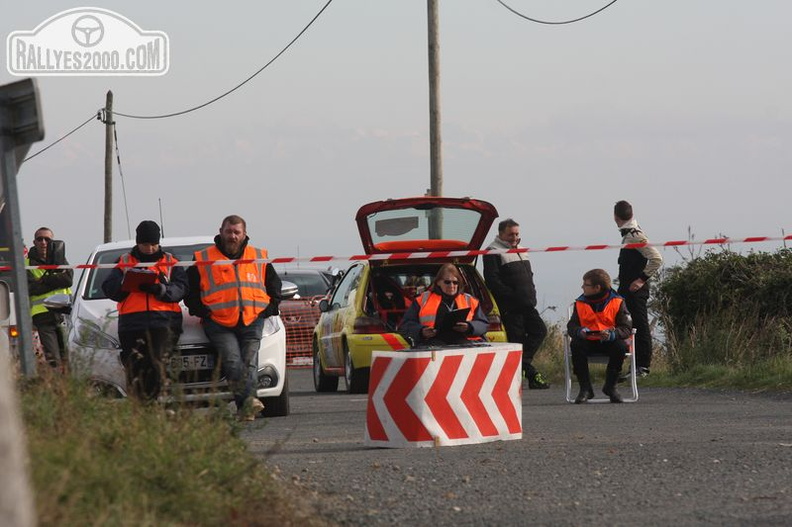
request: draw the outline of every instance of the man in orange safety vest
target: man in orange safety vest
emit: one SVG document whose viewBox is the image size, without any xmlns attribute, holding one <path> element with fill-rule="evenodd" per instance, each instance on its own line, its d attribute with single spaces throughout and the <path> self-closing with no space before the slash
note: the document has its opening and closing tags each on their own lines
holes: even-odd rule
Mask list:
<svg viewBox="0 0 792 527">
<path fill-rule="evenodd" d="M 265 318 L 278 313 L 278 305 L 281 298 L 281 281 L 271 264 L 241 262 L 231 265 L 201 265 L 200 263 L 221 260 L 254 260 L 267 258 L 267 251 L 249 246 L 245 220 L 238 215 L 230 215 L 223 220 L 214 245 L 195 253 L 194 258 L 199 264 L 189 268 L 187 272 L 190 290 L 185 302 L 191 314 L 201 317 L 205 334 L 218 351 L 223 372 L 233 393 L 240 420 L 252 421 L 264 409 L 264 405 L 256 396 L 258 354 Z"/>
</svg>

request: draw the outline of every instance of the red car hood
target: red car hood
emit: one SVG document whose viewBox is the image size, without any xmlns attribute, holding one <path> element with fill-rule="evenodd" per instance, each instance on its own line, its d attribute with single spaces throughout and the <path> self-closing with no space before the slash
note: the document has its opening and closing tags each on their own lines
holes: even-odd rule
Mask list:
<svg viewBox="0 0 792 527">
<path fill-rule="evenodd" d="M 370 203 L 363 206 L 357 211 L 356 220 L 364 250 L 367 255 L 399 253 L 476 250 L 480 249 L 498 212 L 493 205 L 485 201 L 468 198 L 424 197 L 392 199 Z M 473 256 L 454 259 L 462 262 L 475 260 Z"/>
</svg>

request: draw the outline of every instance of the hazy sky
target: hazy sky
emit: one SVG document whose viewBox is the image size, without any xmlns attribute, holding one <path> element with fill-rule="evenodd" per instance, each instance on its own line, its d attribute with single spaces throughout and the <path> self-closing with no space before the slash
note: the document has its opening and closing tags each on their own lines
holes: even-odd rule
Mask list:
<svg viewBox="0 0 792 527">
<path fill-rule="evenodd" d="M 520 221 L 526 247 L 620 242 L 612 217 L 612 203 L 621 198 L 633 202 L 637 217 L 653 241 L 686 239 L 689 227 L 698 240 L 721 234 L 739 238 L 792 231 L 788 210 L 792 156 L 792 76 L 789 28 L 792 4 L 779 0 L 750 3 L 727 0 L 622 0 L 590 19 L 565 26 L 542 26 L 516 17 L 494 0 L 439 0 L 444 195 L 477 197 L 494 203 L 501 216 Z M 234 213 L 245 216 L 253 244 L 268 247 L 271 256 L 353 255 L 362 252 L 353 218 L 359 205 L 379 199 L 422 195 L 429 186 L 426 2 L 422 0 L 336 0 L 291 49 L 251 82 L 224 99 L 188 115 L 158 120 L 116 119 L 130 222 L 127 226 L 119 168 L 114 169 L 114 239 L 125 239 L 141 219 L 158 219 L 161 198 L 165 231 L 170 236 L 215 234 L 223 216 Z M 164 31 L 170 39 L 170 71 L 162 77 L 42 77 L 38 79 L 47 137 L 32 153 L 73 129 L 104 105 L 106 91 L 113 90 L 117 112 L 147 115 L 170 113 L 201 104 L 238 84 L 277 54 L 323 6 L 327 0 L 153 1 L 93 3 L 124 15 L 144 29 Z M 103 236 L 104 126 L 97 120 L 22 167 L 18 178 L 25 243 L 30 244 L 35 227 L 48 224 L 66 242 L 69 261 L 80 264 Z M 595 266 L 616 272 L 616 251 L 533 254 L 541 306 L 564 305 L 579 293 L 581 273 Z M 608 0 L 507 0 L 513 8 L 537 19 L 560 20 L 582 16 L 606 4 Z M 84 3 L 42 1 L 17 3 L 0 18 L 0 34 L 32 29 L 54 14 Z M 19 79 L 0 70 L 0 85 Z M 669 265 L 679 260 L 673 251 L 664 252 Z M 755 250 L 774 250 L 779 244 L 754 245 Z"/>
</svg>

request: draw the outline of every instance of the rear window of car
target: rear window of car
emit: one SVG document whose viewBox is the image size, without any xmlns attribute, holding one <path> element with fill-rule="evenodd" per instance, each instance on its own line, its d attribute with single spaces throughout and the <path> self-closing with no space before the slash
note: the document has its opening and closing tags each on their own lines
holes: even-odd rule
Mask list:
<svg viewBox="0 0 792 527">
<path fill-rule="evenodd" d="M 415 245 L 416 240 L 420 241 L 419 246 L 429 240 L 455 240 L 459 242 L 460 248 L 466 247 L 470 242 L 481 220 L 481 212 L 476 210 L 457 208 L 446 208 L 439 206 L 421 205 L 414 208 L 410 207 L 383 211 L 371 214 L 367 219 L 372 240 L 375 247 L 387 244 L 383 248 L 405 246 Z"/>
<path fill-rule="evenodd" d="M 287 271 L 283 271 L 278 274 L 282 280 L 294 283 L 298 288 L 298 293 L 301 297 L 320 296 L 325 295 L 331 284 L 322 272 L 310 273 L 301 272 L 297 273 Z"/>
<path fill-rule="evenodd" d="M 90 300 L 106 299 L 106 296 L 102 290 L 102 284 L 107 278 L 113 269 L 103 268 L 101 269 L 89 269 L 83 299 Z M 209 244 L 203 243 L 186 246 L 168 247 L 163 247 L 164 251 L 173 254 L 176 259 L 180 261 L 192 261 L 195 252 L 208 246 Z M 129 252 L 131 248 L 129 248 L 98 252 L 91 264 L 109 264 L 116 263 L 121 256 Z"/>
</svg>

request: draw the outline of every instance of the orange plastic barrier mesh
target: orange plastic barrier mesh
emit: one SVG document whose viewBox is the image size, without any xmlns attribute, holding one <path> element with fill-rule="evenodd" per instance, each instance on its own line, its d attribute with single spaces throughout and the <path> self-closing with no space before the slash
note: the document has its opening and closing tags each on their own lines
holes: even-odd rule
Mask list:
<svg viewBox="0 0 792 527">
<path fill-rule="evenodd" d="M 318 302 L 324 297 L 313 297 L 294 300 L 283 301 L 280 305 L 281 316 L 286 330 L 287 365 L 291 367 L 311 367 L 313 363 L 313 357 L 312 342 L 314 329 L 319 319 L 320 312 L 318 308 Z"/>
</svg>

